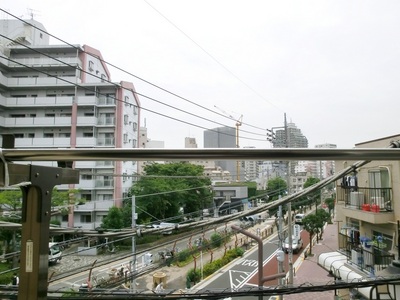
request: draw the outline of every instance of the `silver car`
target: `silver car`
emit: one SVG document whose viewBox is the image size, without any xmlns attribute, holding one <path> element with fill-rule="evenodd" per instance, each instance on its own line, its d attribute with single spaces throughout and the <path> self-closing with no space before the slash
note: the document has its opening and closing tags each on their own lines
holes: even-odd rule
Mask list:
<svg viewBox="0 0 400 300">
<path fill-rule="evenodd" d="M 294 253 L 298 253 L 303 247 L 303 242 L 301 238 L 298 238 L 292 237 L 292 252 Z M 283 249 L 287 254 L 289 250 L 289 237 L 287 237 L 284 242 L 283 247 Z"/>
</svg>

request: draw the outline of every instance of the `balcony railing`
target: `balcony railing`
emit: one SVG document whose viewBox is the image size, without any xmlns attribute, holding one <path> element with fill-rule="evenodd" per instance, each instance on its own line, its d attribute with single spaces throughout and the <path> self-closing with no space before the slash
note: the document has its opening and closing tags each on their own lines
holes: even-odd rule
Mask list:
<svg viewBox="0 0 400 300">
<path fill-rule="evenodd" d="M 361 270 L 367 272 L 375 271 L 379 271 L 384 269 L 390 265 L 394 259 L 394 255 L 380 248 L 371 244 L 367 245 L 363 245 L 358 241 L 356 241 L 352 238 L 344 234 L 339 233 L 339 249 L 343 254 L 347 256 L 347 262 L 357 267 Z"/>
<path fill-rule="evenodd" d="M 337 189 L 339 194 L 339 199 L 343 200 L 345 204 L 345 207 L 348 207 L 365 211 L 374 212 L 385 212 L 392 211 L 393 205 L 392 188 L 377 188 L 355 187 L 342 187 Z"/>
</svg>

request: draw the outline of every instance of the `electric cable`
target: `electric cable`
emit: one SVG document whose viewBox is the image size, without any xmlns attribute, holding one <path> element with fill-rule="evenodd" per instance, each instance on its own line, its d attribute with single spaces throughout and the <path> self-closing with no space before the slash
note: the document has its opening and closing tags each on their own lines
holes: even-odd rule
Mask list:
<svg viewBox="0 0 400 300">
<path fill-rule="evenodd" d="M 143 1 L 147 4 L 154 10 L 159 14 L 181 33 L 198 47 L 208 56 L 215 62 L 234 77 L 236 79 L 246 87 L 253 92 L 259 97 L 272 105 L 282 111 L 284 111 L 283 110 L 270 101 L 268 100 L 259 93 L 248 84 L 245 82 L 229 69 L 218 60 L 206 50 L 204 48 L 181 29 L 158 10 L 146 0 Z"/>
<path fill-rule="evenodd" d="M 57 79 L 77 87 L 94 92 L 96 92 L 86 87 L 60 77 L 46 72 L 19 62 L 5 56 L 1 55 L 0 54 L 0 58 L 4 58 L 4 59 L 17 64 L 24 67 Z M 218 130 L 211 129 L 189 122 L 172 117 L 143 107 L 140 107 L 140 109 L 162 116 L 176 121 L 196 127 L 206 130 L 229 136 L 237 136 L 232 134 L 216 131 Z M 246 137 L 242 137 L 242 139 L 257 141 L 266 141 L 266 139 L 259 139 Z M 210 122 L 221 124 L 216 122 L 209 119 L 203 118 L 191 113 L 190 114 L 199 118 L 204 119 Z M 115 97 L 111 97 L 115 100 L 124 103 L 128 103 L 123 100 L 121 100 Z M 100 95 L 106 96 L 110 97 L 109 95 L 98 93 Z M 143 95 L 142 96 L 147 98 L 151 100 L 152 99 L 148 97 Z M 1 33 L 0 36 L 5 37 Z"/>
<path fill-rule="evenodd" d="M 116 69 L 138 79 L 163 91 L 168 93 L 174 96 L 190 103 L 208 111 L 228 119 L 233 120 L 232 118 L 220 113 L 214 111 L 201 105 L 194 102 L 188 99 L 178 95 L 158 86 L 131 73 L 110 63 L 99 57 L 95 56 L 91 53 L 87 52 L 73 44 L 69 43 L 64 40 L 57 37 L 57 36 L 53 35 L 42 29 L 22 19 L 0 8 L 0 10 L 7 14 L 24 23 L 54 38 L 67 45 L 85 53 L 93 57 L 95 57 L 106 64 L 111 66 Z M 254 126 L 244 122 L 241 124 L 261 130 L 266 131 L 267 129 L 256 126 Z M 240 131 L 245 132 L 242 128 Z M 21 44 L 25 47 L 26 45 Z"/>
</svg>

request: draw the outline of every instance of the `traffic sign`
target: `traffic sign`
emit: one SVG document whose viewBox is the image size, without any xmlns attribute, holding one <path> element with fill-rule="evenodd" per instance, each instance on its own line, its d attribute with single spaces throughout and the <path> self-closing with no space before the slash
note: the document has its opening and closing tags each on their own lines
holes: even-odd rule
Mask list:
<svg viewBox="0 0 400 300">
<path fill-rule="evenodd" d="M 300 238 L 300 234 L 301 228 L 299 224 L 295 224 L 293 227 L 293 233 L 294 237 L 298 239 Z"/>
</svg>

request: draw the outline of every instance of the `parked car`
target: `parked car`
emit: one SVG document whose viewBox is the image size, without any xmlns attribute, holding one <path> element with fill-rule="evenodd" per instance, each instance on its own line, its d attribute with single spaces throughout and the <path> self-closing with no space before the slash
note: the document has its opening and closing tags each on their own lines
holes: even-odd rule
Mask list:
<svg viewBox="0 0 400 300">
<path fill-rule="evenodd" d="M 292 240 L 292 249 L 293 253 L 298 253 L 303 247 L 303 242 L 301 238 L 295 238 L 293 235 Z M 283 249 L 287 254 L 289 250 L 289 237 L 287 237 L 284 242 L 283 247 Z"/>
<path fill-rule="evenodd" d="M 303 220 L 305 216 L 305 214 L 296 214 L 294 218 L 295 225 L 296 224 L 303 224 Z"/>
</svg>

